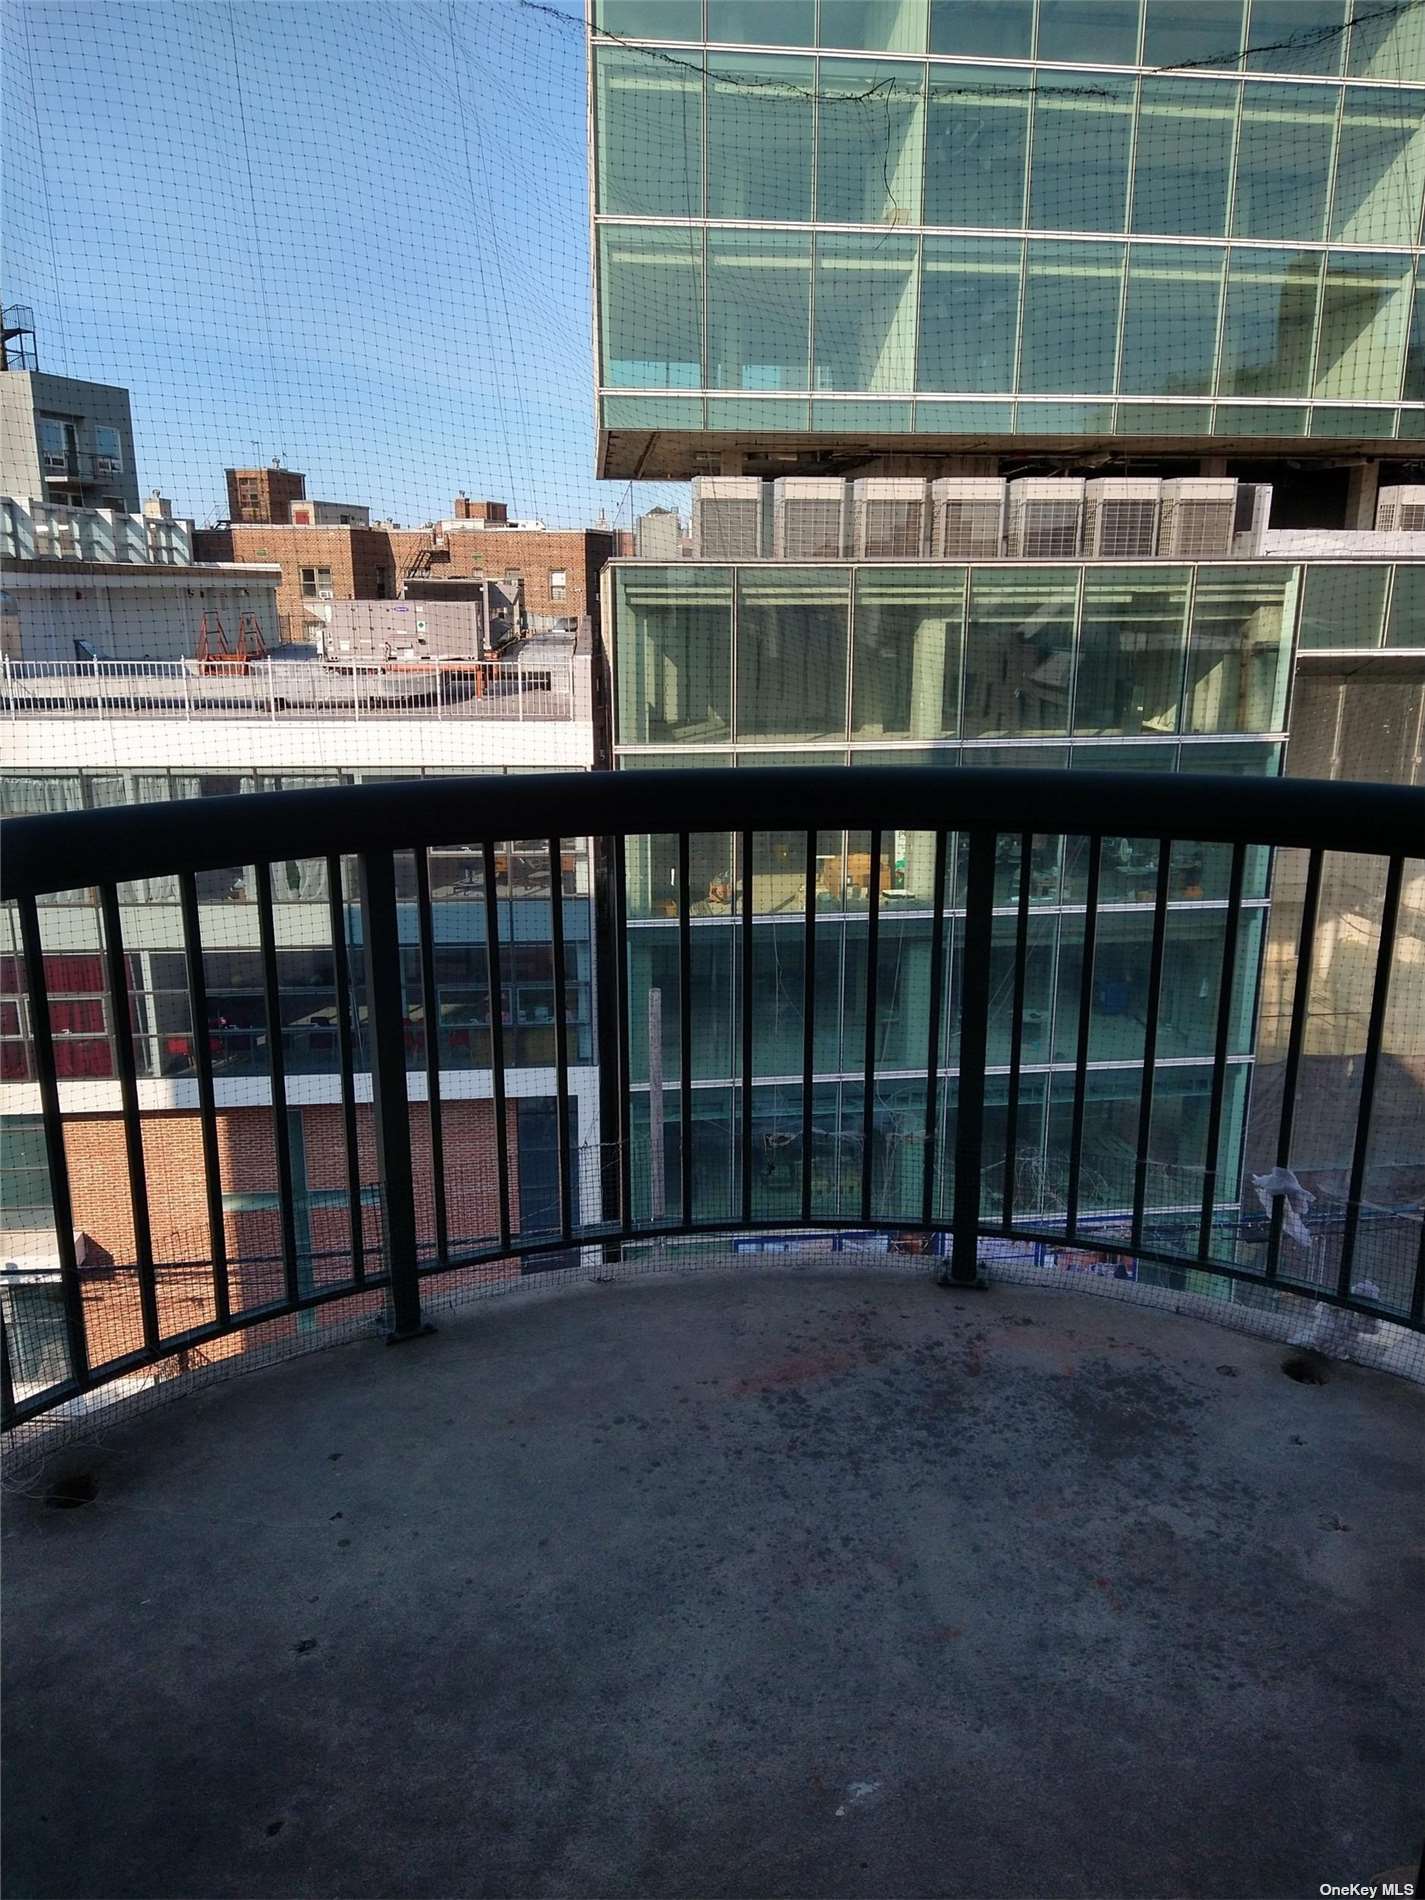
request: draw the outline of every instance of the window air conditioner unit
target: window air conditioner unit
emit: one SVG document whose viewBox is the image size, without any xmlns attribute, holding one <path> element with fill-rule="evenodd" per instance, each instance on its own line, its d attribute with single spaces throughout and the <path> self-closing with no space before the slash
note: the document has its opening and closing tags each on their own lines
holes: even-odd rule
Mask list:
<svg viewBox="0 0 1425 1900">
<path fill-rule="evenodd" d="M 861 559 L 918 559 L 924 556 L 927 523 L 926 484 L 923 478 L 865 478 L 852 484 L 853 555 Z"/>
<path fill-rule="evenodd" d="M 772 541 L 774 558 L 805 561 L 843 558 L 846 546 L 845 509 L 846 483 L 830 478 L 784 477 L 773 482 Z"/>
<path fill-rule="evenodd" d="M 1080 551 L 1085 485 L 1083 478 L 1025 477 L 1009 484 L 1008 551 L 1012 557 L 1052 559 L 1077 556 Z"/>
<path fill-rule="evenodd" d="M 1006 483 L 1001 477 L 949 477 L 935 480 L 931 485 L 932 520 L 931 551 L 934 558 L 951 560 L 998 559 L 1003 550 Z"/>
<path fill-rule="evenodd" d="M 693 479 L 692 529 L 694 559 L 723 562 L 761 559 L 762 549 L 761 515 L 762 511 L 761 482 L 755 477 L 706 476 Z"/>
<path fill-rule="evenodd" d="M 1158 553 L 1163 557 L 1181 559 L 1213 558 L 1231 555 L 1237 507 L 1237 482 L 1231 477 L 1188 477 L 1164 480 L 1162 487 L 1162 514 Z"/>
<path fill-rule="evenodd" d="M 1377 532 L 1384 533 L 1425 532 L 1425 484 L 1412 484 L 1379 489 L 1375 524 Z"/>
<path fill-rule="evenodd" d="M 1083 551 L 1089 558 L 1106 559 L 1151 558 L 1156 552 L 1161 483 L 1157 478 L 1111 477 L 1087 481 Z"/>
<path fill-rule="evenodd" d="M 1253 483 L 1239 483 L 1234 517 L 1233 554 L 1241 558 L 1259 558 L 1266 552 L 1266 537 L 1269 526 L 1272 492 L 1271 484 Z"/>
</svg>

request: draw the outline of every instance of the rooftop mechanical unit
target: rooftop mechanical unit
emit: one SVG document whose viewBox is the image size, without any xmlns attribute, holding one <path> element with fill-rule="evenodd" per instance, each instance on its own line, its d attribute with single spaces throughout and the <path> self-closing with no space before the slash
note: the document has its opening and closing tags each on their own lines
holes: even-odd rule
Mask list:
<svg viewBox="0 0 1425 1900">
<path fill-rule="evenodd" d="M 783 477 L 773 482 L 772 545 L 774 559 L 806 561 L 842 558 L 846 551 L 846 483 L 839 479 L 807 477 Z"/>
<path fill-rule="evenodd" d="M 1237 483 L 1233 477 L 1187 477 L 1163 480 L 1162 489 L 1162 510 L 1158 553 L 1165 558 L 1186 559 L 1226 557 L 1232 553 L 1237 506 Z"/>
<path fill-rule="evenodd" d="M 1081 546 L 1085 483 L 1081 478 L 1049 477 L 1024 477 L 1009 484 L 1008 552 L 1011 556 L 1028 559 L 1054 559 L 1078 556 Z"/>
<path fill-rule="evenodd" d="M 1003 551 L 1006 481 L 999 477 L 945 477 L 931 483 L 932 524 L 931 549 L 933 558 L 952 560 L 997 559 Z"/>
<path fill-rule="evenodd" d="M 761 559 L 762 552 L 762 483 L 755 477 L 705 476 L 693 480 L 692 538 L 694 559 L 721 562 Z"/>
<path fill-rule="evenodd" d="M 1383 533 L 1425 532 L 1425 484 L 1412 484 L 1379 489 L 1375 525 L 1377 531 Z"/>
<path fill-rule="evenodd" d="M 858 480 L 852 485 L 853 553 L 857 559 L 920 559 L 925 553 L 927 522 L 927 492 L 925 479 L 880 477 Z"/>
<path fill-rule="evenodd" d="M 1239 483 L 1234 517 L 1233 554 L 1240 558 L 1259 558 L 1266 552 L 1266 536 L 1270 521 L 1272 490 L 1271 484 L 1255 483 Z"/>
<path fill-rule="evenodd" d="M 1091 558 L 1106 559 L 1150 558 L 1156 553 L 1161 484 L 1157 478 L 1131 477 L 1105 477 L 1087 482 L 1084 530 L 1084 554 Z"/>
</svg>

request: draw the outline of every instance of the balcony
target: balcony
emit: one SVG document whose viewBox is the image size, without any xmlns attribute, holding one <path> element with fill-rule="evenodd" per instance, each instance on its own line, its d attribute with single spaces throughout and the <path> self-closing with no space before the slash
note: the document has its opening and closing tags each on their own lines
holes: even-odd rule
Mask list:
<svg viewBox="0 0 1425 1900">
<path fill-rule="evenodd" d="M 1419 1004 L 1420 793 L 1398 788 L 1231 779 L 866 767 L 420 781 L 21 819 L 7 827 L 2 894 L 13 909 L 30 1106 L 59 1263 L 37 1299 L 6 1286 L 5 1408 L 13 1468 L 10 1611 L 10 1881 L 28 1894 L 1284 1894 L 1411 1873 L 1420 1817 L 1409 1681 L 1422 1662 L 1409 1541 L 1419 1510 L 1425 1284 L 1418 1161 L 1385 1152 L 1383 1133 L 1419 1122 L 1419 1069 L 1396 1012 Z M 267 1014 L 270 1210 L 236 1213 L 224 1194 L 242 1157 L 208 1035 L 192 1035 L 191 1106 L 157 1116 L 140 1099 L 136 958 L 153 955 L 141 890 L 174 886 L 190 1023 L 212 1023 L 213 919 L 199 882 L 255 858 L 251 887 Z M 102 932 L 125 1218 L 97 1248 L 83 1201 L 95 1114 L 63 1074 L 57 893 L 93 892 Z M 549 1155 L 527 1145 L 504 1010 L 475 1005 L 463 1054 L 411 1026 L 450 1019 L 442 963 L 456 904 L 478 915 L 487 999 L 538 935 L 552 993 Z M 299 1145 L 280 976 L 286 865 L 320 865 L 332 947 L 337 1098 Z M 1222 917 L 1201 1116 L 1166 1115 L 1178 873 L 1190 861 Z M 1072 1052 L 1057 1063 L 1034 1045 L 1035 870 L 1053 839 L 1076 868 L 1083 940 Z M 1128 911 L 1147 925 L 1130 1094 L 1103 1095 L 1099 1032 L 1124 1014 L 1094 966 Z M 591 839 L 594 894 L 592 1079 L 574 1047 L 568 885 L 572 839 Z M 1334 983 L 1335 1053 L 1318 1045 L 1312 991 L 1343 928 L 1332 907 L 1342 868 L 1352 876 L 1352 998 Z M 1280 1181 L 1329 1110 L 1342 1159 L 1339 1196 Z M 1241 969 L 1248 967 L 1258 1077 L 1249 1107 L 1233 1108 Z M 862 944 L 860 999 L 818 985 L 837 931 Z M 443 898 L 431 872 L 459 843 L 480 873 L 469 899 Z M 198 1179 L 203 1231 L 177 1236 L 166 1211 L 185 1171 Z M 799 1046 L 771 1032 L 778 986 L 797 990 Z M 911 932 L 929 951 L 908 1000 L 899 943 Z M 1275 909 L 1261 941 L 1243 925 L 1262 877 Z M 732 999 L 725 1062 L 699 1021 Z M 655 982 L 635 940 L 657 931 L 672 948 Z M 1038 1143 L 1060 1091 L 1063 1153 Z M 1112 873 L 1131 825 L 1131 893 Z M 506 904 L 517 837 L 525 899 Z"/>
<path fill-rule="evenodd" d="M 340 720 L 389 718 L 563 721 L 588 716 L 588 666 L 557 642 L 543 642 L 538 657 L 412 661 L 396 663 L 268 659 L 227 666 L 189 661 L 23 661 L 0 658 L 0 717 L 81 716 L 109 720 L 130 718 Z"/>
</svg>

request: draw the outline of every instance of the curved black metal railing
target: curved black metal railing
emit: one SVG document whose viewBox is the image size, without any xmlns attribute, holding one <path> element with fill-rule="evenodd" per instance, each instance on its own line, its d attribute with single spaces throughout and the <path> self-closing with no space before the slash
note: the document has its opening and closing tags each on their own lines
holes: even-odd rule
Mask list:
<svg viewBox="0 0 1425 1900">
<path fill-rule="evenodd" d="M 16 1391 L 6 1346 L 3 1407 L 7 1426 L 234 1332 L 379 1289 L 395 1339 L 421 1332 L 424 1277 L 493 1262 L 753 1228 L 885 1227 L 949 1233 L 946 1284 L 975 1284 L 984 1237 L 1108 1247 L 1144 1262 L 1287 1290 L 1420 1329 L 1425 1301 L 1425 1243 L 1402 1291 L 1363 1294 L 1353 1274 L 1405 861 L 1425 851 L 1425 795 L 1407 788 L 1197 776 L 911 768 L 794 768 L 435 780 L 206 800 L 12 820 L 5 828 L 0 895 L 15 908 L 58 1254 L 68 1372 L 39 1390 Z M 142 1343 L 106 1360 L 95 1355 L 75 1246 L 71 1186 L 39 899 L 84 887 L 96 890 L 113 1022 L 130 1021 L 120 886 L 133 880 L 177 877 L 209 1234 L 210 1319 L 178 1331 L 164 1328 L 153 1251 L 144 1131 L 132 1036 L 113 1035 Z M 1288 1165 L 1307 1021 L 1307 979 L 1327 852 L 1385 860 L 1384 898 L 1351 1142 L 1350 1184 L 1334 1280 L 1306 1287 L 1281 1270 L 1284 1198 L 1275 1197 L 1261 1265 L 1225 1259 L 1211 1246 L 1245 867 L 1254 846 L 1309 854 L 1275 1158 Z M 253 860 L 256 840 L 258 934 L 268 1023 L 281 1024 L 272 866 L 312 858 L 325 863 L 333 946 L 350 946 L 341 862 L 358 866 L 360 925 L 354 972 L 336 956 L 336 1027 L 351 1271 L 318 1287 L 299 1271 L 292 1158 L 284 1114 L 273 1113 L 282 1279 L 278 1298 L 234 1306 L 219 1177 L 218 1109 L 210 1045 L 197 876 Z M 473 841 L 482 864 L 490 997 L 501 997 L 502 936 L 495 856 L 500 839 L 548 840 L 558 1190 L 557 1230 L 521 1233 L 513 1199 L 502 1008 L 488 1009 L 498 1218 L 489 1241 L 465 1246 L 448 1233 L 439 1034 L 425 1035 L 426 1161 L 435 1179 L 433 1244 L 418 1237 L 396 857 L 414 853 L 420 985 L 430 1023 L 437 1020 L 429 850 L 456 839 Z M 691 839 L 705 832 L 736 835 L 741 875 L 729 880 L 727 921 L 736 933 L 741 989 L 734 1079 L 739 1153 L 736 1210 L 701 1218 L 686 1163 L 675 1205 L 636 1214 L 629 989 L 628 840 L 655 834 L 673 839 L 680 1008 L 677 1102 L 683 1130 L 693 1129 Z M 1147 1222 L 1148 1163 L 1174 843 L 1226 846 L 1230 860 L 1201 1197 L 1193 1246 L 1159 1245 Z M 1104 836 L 1157 842 L 1132 1205 L 1109 1242 L 1082 1217 L 1092 987 Z M 1016 1121 L 1021 1109 L 1033 841 L 1045 833 L 1087 840 L 1083 952 L 1063 1222 L 1042 1228 L 1016 1212 Z M 901 829 L 934 836 L 922 1071 L 925 1140 L 917 1206 L 889 1216 L 874 1203 L 872 1167 L 883 839 Z M 859 1206 L 828 1221 L 813 1192 L 818 833 L 867 833 L 865 1022 Z M 754 835 L 773 829 L 805 840 L 799 1204 L 793 1212 L 755 1219 L 753 1153 L 755 1068 Z M 595 840 L 600 1087 L 608 1132 L 597 1219 L 586 1218 L 571 1184 L 570 1044 L 561 866 L 571 836 Z M 996 910 L 1013 921 L 1014 953 L 1003 1178 L 997 1206 L 986 1196 L 984 1147 L 991 954 Z M 381 1228 L 378 1264 L 369 1266 L 358 1152 L 358 1044 L 369 1071 Z M 947 864 L 954 835 L 963 854 L 963 948 L 957 942 L 956 1063 L 946 1066 Z M 1019 871 L 1013 908 L 995 905 L 996 865 L 1006 846 Z M 272 1107 L 287 1104 L 282 1033 L 268 1035 Z M 939 1159 L 953 1090 L 952 1166 Z"/>
</svg>

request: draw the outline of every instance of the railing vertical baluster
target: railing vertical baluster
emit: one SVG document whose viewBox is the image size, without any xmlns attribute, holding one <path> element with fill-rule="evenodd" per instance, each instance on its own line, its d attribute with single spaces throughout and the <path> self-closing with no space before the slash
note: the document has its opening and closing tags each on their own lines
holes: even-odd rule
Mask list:
<svg viewBox="0 0 1425 1900">
<path fill-rule="evenodd" d="M 1403 859 L 1396 857 L 1389 860 L 1381 914 L 1380 931 L 1366 1044 L 1362 1062 L 1361 1086 L 1338 1277 L 1338 1296 L 1343 1299 L 1349 1296 L 1368 1156 L 1375 1086 L 1382 1044 L 1403 877 Z"/>
<path fill-rule="evenodd" d="M 682 1226 L 691 1227 L 693 1219 L 692 971 L 691 944 L 690 836 L 686 831 L 678 834 L 677 880 L 678 886 L 679 1044 L 680 1186 Z"/>
<path fill-rule="evenodd" d="M 988 1034 L 996 833 L 977 827 L 969 831 L 964 962 L 960 991 L 960 1025 L 951 1262 L 949 1272 L 941 1274 L 941 1284 L 968 1287 L 979 1285 L 978 1252 L 983 1156 L 983 1124 Z"/>
<path fill-rule="evenodd" d="M 1007 1229 L 1013 1226 L 1017 1163 L 1018 1117 L 1023 1047 L 1023 1015 L 1025 1003 L 1028 930 L 1033 844 L 1033 834 L 1025 831 L 1020 839 L 1018 899 L 1015 932 L 1015 950 L 1011 1008 L 1011 1048 L 1006 1109 L 1005 1154 L 1002 1203 L 1002 1223 Z"/>
<path fill-rule="evenodd" d="M 449 1263 L 449 1246 L 440 1077 L 440 1030 L 439 1001 L 435 977 L 433 913 L 430 890 L 428 849 L 423 845 L 415 847 L 415 857 L 423 1011 L 428 1124 L 431 1162 L 436 1260 L 442 1269 Z"/>
<path fill-rule="evenodd" d="M 1283 1093 L 1276 1151 L 1276 1165 L 1284 1170 L 1290 1167 L 1299 1071 L 1310 1004 L 1310 986 L 1324 857 L 1318 849 L 1309 854 L 1293 981 L 1292 1004 L 1283 1081 Z M 1273 1196 L 1264 1276 L 1270 1281 L 1278 1277 L 1285 1204 L 1284 1196 Z"/>
<path fill-rule="evenodd" d="M 353 1276 L 358 1285 L 365 1280 L 365 1249 L 360 1160 L 354 1081 L 353 1021 L 348 960 L 348 933 L 342 879 L 342 857 L 333 854 L 326 859 L 330 929 L 333 949 L 334 989 L 342 1113 L 345 1144 L 349 1230 L 353 1262 Z"/>
<path fill-rule="evenodd" d="M 5 1322 L 2 1308 L 0 1308 L 0 1429 L 8 1429 L 12 1421 L 15 1408 L 15 1398 L 9 1342 L 9 1329 Z"/>
<path fill-rule="evenodd" d="M 1146 1200 L 1162 978 L 1164 962 L 1172 841 L 1164 838 L 1159 844 L 1146 1005 L 1146 1015 L 1137 1136 L 1135 1150 L 1133 1198 L 1131 1220 L 1131 1244 L 1136 1249 L 1142 1242 Z"/>
<path fill-rule="evenodd" d="M 631 1232 L 633 1221 L 631 1022 L 627 904 L 627 838 L 619 832 L 613 838 L 614 869 L 612 915 L 613 940 L 612 949 L 613 989 L 615 993 L 614 1021 L 617 1086 L 617 1185 L 620 1228 L 624 1234 Z"/>
<path fill-rule="evenodd" d="M 813 1178 L 813 1127 L 815 1051 L 815 1001 L 817 832 L 812 830 L 806 833 L 805 846 L 803 1011 L 802 1051 L 801 1175 L 800 1215 L 803 1222 L 811 1221 Z"/>
<path fill-rule="evenodd" d="M 285 1053 L 276 952 L 272 894 L 272 864 L 259 862 L 255 867 L 264 1003 L 268 1029 L 269 1071 L 278 1184 L 279 1216 L 285 1295 L 288 1305 L 295 1307 L 303 1295 L 297 1248 L 293 1175 L 285 1075 Z"/>
<path fill-rule="evenodd" d="M 181 918 L 196 1087 L 216 1320 L 225 1325 L 230 1317 L 230 1294 L 212 1056 L 199 908 L 194 873 L 182 872 L 179 881 Z"/>
<path fill-rule="evenodd" d="M 83 1386 L 89 1378 L 89 1359 L 82 1293 L 75 1247 L 75 1230 L 37 904 L 31 895 L 16 899 L 20 927 L 31 1035 L 39 1094 L 71 1377 Z"/>
<path fill-rule="evenodd" d="M 921 1204 L 921 1224 L 928 1229 L 934 1224 L 941 1050 L 943 1027 L 945 934 L 945 883 L 948 841 L 944 829 L 936 829 L 934 850 L 932 923 L 930 949 L 923 1174 Z"/>
<path fill-rule="evenodd" d="M 870 833 L 870 851 L 867 893 L 866 992 L 863 1071 L 862 1152 L 860 1194 L 860 1219 L 868 1224 L 872 1217 L 873 1185 L 875 1078 L 877 1047 L 880 864 L 882 833 L 877 828 Z"/>
<path fill-rule="evenodd" d="M 1095 833 L 1087 837 L 1088 863 L 1072 1111 L 1066 1202 L 1066 1233 L 1071 1239 L 1077 1232 L 1081 1181 L 1083 1132 L 1086 1112 L 1087 1068 L 1091 1030 L 1098 899 L 1102 850 L 1102 837 Z"/>
<path fill-rule="evenodd" d="M 383 1205 L 391 1317 L 390 1343 L 408 1339 L 430 1329 L 422 1324 L 404 1031 L 402 1016 L 402 969 L 393 859 L 390 851 L 360 854 L 362 931 L 375 1146 Z"/>
<path fill-rule="evenodd" d="M 116 1071 L 119 1083 L 134 1240 L 135 1262 L 145 1348 L 153 1352 L 159 1338 L 155 1267 L 153 1259 L 142 1130 L 139 1111 L 131 1018 L 130 992 L 123 946 L 117 886 L 105 883 L 99 889 L 111 1010 Z"/>
<path fill-rule="evenodd" d="M 740 1217 L 743 1225 L 750 1225 L 752 1217 L 752 1114 L 754 1059 L 754 1028 L 752 1010 L 753 969 L 753 896 L 752 832 L 743 830 L 738 837 L 741 876 L 740 899 L 741 925 L 741 1015 L 741 1107 L 739 1152 L 740 1156 Z"/>
<path fill-rule="evenodd" d="M 561 1241 L 571 1242 L 579 1211 L 570 1201 L 579 1188 L 572 1178 L 571 1130 L 570 1125 L 566 956 L 562 878 L 562 840 L 554 836 L 547 841 L 550 869 L 552 968 L 554 1012 L 556 1082 L 555 1087 L 559 1217 Z"/>
<path fill-rule="evenodd" d="M 1205 1260 L 1210 1256 L 1213 1212 L 1219 1175 L 1218 1154 L 1220 1146 L 1232 1015 L 1233 983 L 1235 978 L 1246 847 L 1240 842 L 1233 847 L 1224 930 L 1223 957 L 1219 991 L 1207 1133 L 1204 1182 L 1198 1234 L 1198 1257 Z"/>
<path fill-rule="evenodd" d="M 487 949 L 487 969 L 490 997 L 490 1041 L 497 1172 L 499 1243 L 502 1253 L 509 1249 L 511 1238 L 511 1217 L 503 1021 L 503 986 L 499 934 L 499 907 L 493 839 L 483 841 L 483 871 Z"/>
</svg>

